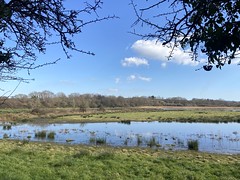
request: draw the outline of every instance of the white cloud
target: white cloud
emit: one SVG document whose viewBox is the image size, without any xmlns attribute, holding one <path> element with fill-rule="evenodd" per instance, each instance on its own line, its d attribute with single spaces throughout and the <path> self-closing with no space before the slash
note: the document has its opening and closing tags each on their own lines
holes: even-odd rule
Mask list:
<svg viewBox="0 0 240 180">
<path fill-rule="evenodd" d="M 150 82 L 152 79 L 147 77 L 139 76 L 138 79 L 145 81 L 146 81 Z"/>
<path fill-rule="evenodd" d="M 164 63 L 166 63 L 168 60 L 167 56 L 168 57 L 170 53 L 171 50 L 172 49 L 166 46 L 163 46 L 161 42 L 156 42 L 156 40 L 138 40 L 133 44 L 131 48 L 137 52 L 142 56 L 150 59 L 162 61 Z M 194 61 L 191 58 L 188 53 L 184 52 L 181 48 L 176 47 L 173 55 L 170 62 L 173 62 L 179 64 L 195 66 L 202 62 L 204 60 L 200 60 L 200 62 Z M 165 65 L 166 64 L 162 65 L 165 66 Z"/>
<path fill-rule="evenodd" d="M 130 81 L 136 80 L 140 80 L 149 82 L 153 79 L 151 78 L 138 75 L 130 75 L 127 79 Z"/>
<path fill-rule="evenodd" d="M 135 66 L 133 65 L 137 66 L 144 65 L 148 66 L 149 65 L 147 60 L 143 58 L 131 57 L 130 58 L 126 58 L 121 62 L 122 66 L 126 67 L 127 66 Z"/>
<path fill-rule="evenodd" d="M 137 79 L 136 75 L 131 75 L 126 79 L 131 80 L 133 80 Z"/>
</svg>

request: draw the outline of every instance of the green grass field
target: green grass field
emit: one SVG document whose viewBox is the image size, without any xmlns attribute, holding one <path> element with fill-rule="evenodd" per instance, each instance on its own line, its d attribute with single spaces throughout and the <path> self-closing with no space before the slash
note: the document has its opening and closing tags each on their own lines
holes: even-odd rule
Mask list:
<svg viewBox="0 0 240 180">
<path fill-rule="evenodd" d="M 131 179 L 204 179 L 240 179 L 240 155 L 223 155 L 202 153 L 191 151 L 179 151 L 175 152 L 149 149 L 131 148 L 114 148 L 102 146 L 70 146 L 45 143 L 34 143 L 10 141 L 0 141 L 0 179 L 8 180 L 9 179 L 25 180 L 32 179 L 42 179 L 46 180 L 51 179 Z"/>
<path fill-rule="evenodd" d="M 47 122 L 53 123 L 70 122 L 108 122 L 141 121 L 158 121 L 167 122 L 171 121 L 186 122 L 240 122 L 240 109 L 237 110 L 225 108 L 221 109 L 197 108 L 172 109 L 168 110 L 145 108 L 121 109 L 111 110 L 113 109 L 107 109 L 106 112 L 100 112 L 91 109 L 85 113 L 81 112 L 77 109 L 65 108 L 55 108 L 51 109 L 41 109 L 37 112 L 33 112 L 28 109 L 4 109 L 0 110 L 0 121 L 17 122 Z"/>
<path fill-rule="evenodd" d="M 167 122 L 171 121 L 186 122 L 240 122 L 240 112 L 229 111 L 211 110 L 201 110 L 203 111 L 195 110 L 178 110 L 170 111 L 172 110 L 164 111 L 150 111 L 151 110 L 144 112 L 145 111 L 133 112 L 118 112 L 91 114 L 73 115 L 63 116 L 56 118 L 55 118 L 50 121 L 57 122 L 65 121 L 70 122 L 105 122 L 138 121 L 158 121 Z"/>
</svg>

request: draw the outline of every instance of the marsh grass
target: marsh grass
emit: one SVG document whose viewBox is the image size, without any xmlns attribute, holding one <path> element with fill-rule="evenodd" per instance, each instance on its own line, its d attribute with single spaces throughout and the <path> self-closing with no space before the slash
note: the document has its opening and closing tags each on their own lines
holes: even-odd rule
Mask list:
<svg viewBox="0 0 240 180">
<path fill-rule="evenodd" d="M 187 144 L 188 144 L 188 150 L 192 150 L 197 151 L 199 150 L 199 144 L 198 140 L 189 140 Z"/>
<path fill-rule="evenodd" d="M 94 137 L 90 137 L 89 142 L 91 144 L 95 144 L 96 142 L 96 138 Z"/>
<path fill-rule="evenodd" d="M 4 132 L 3 138 L 5 139 L 9 138 L 9 135 L 5 133 Z"/>
<path fill-rule="evenodd" d="M 106 138 L 102 138 L 98 137 L 100 138 L 96 138 L 96 144 L 99 145 L 106 145 Z"/>
<path fill-rule="evenodd" d="M 90 137 L 89 142 L 90 144 L 99 145 L 106 145 L 106 138 L 98 137 L 96 139 L 95 135 L 94 137 Z"/>
<path fill-rule="evenodd" d="M 43 131 L 39 131 L 35 133 L 35 137 L 38 138 L 42 139 L 46 138 L 47 134 L 47 131 L 45 130 L 41 130 Z"/>
<path fill-rule="evenodd" d="M 127 137 L 124 141 L 124 145 L 127 146 L 128 144 L 128 139 Z"/>
<path fill-rule="evenodd" d="M 55 139 L 55 137 L 56 133 L 53 131 L 48 132 L 45 130 L 41 130 L 43 131 L 39 131 L 35 132 L 35 138 L 43 139 L 47 138 L 48 139 Z M 30 136 L 26 137 L 30 139 L 32 137 Z"/>
<path fill-rule="evenodd" d="M 137 146 L 138 146 L 142 145 L 143 141 L 142 137 L 143 136 L 137 135 Z"/>
<path fill-rule="evenodd" d="M 152 136 L 147 142 L 147 144 L 149 147 L 153 147 L 158 145 L 157 140 L 156 142 L 156 137 Z"/>
<path fill-rule="evenodd" d="M 10 125 L 3 125 L 3 130 L 11 130 L 12 128 L 13 127 L 9 124 Z"/>
<path fill-rule="evenodd" d="M 53 131 L 52 131 L 48 133 L 47 136 L 48 139 L 55 139 L 55 137 L 56 133 Z"/>
</svg>

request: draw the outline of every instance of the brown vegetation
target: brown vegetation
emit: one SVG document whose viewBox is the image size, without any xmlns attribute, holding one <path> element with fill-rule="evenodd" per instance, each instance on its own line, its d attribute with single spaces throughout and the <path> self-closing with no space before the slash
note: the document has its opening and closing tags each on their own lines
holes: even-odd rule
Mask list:
<svg viewBox="0 0 240 180">
<path fill-rule="evenodd" d="M 79 110 L 79 112 L 86 112 L 86 109 L 91 108 L 98 108 L 99 110 L 104 112 L 105 110 L 104 108 L 128 107 L 151 106 L 157 107 L 162 106 L 176 106 L 177 108 L 182 107 L 236 107 L 240 107 L 240 102 L 234 101 L 217 100 L 207 99 L 196 99 L 188 100 L 184 98 L 180 97 L 164 98 L 151 96 L 147 97 L 136 97 L 126 98 L 119 96 L 106 96 L 95 94 L 83 94 L 73 93 L 69 95 L 65 95 L 64 93 L 59 93 L 55 94 L 49 91 L 44 91 L 40 92 L 33 92 L 28 95 L 23 94 L 19 94 L 9 98 L 1 104 L 1 108 L 23 108 L 32 109 L 33 114 L 43 113 L 38 111 L 42 108 L 74 108 Z M 4 99 L 4 97 L 1 98 Z"/>
</svg>

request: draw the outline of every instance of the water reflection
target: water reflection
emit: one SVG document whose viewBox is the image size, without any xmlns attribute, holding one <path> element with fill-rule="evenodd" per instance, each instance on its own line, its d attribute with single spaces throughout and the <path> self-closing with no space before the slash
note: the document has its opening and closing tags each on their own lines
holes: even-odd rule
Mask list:
<svg viewBox="0 0 240 180">
<path fill-rule="evenodd" d="M 127 122 L 115 123 L 89 123 L 67 124 L 40 124 L 42 125 L 34 124 L 2 124 L 2 127 L 0 131 L 0 138 L 20 139 L 18 140 L 28 139 L 32 141 L 52 141 L 60 143 L 85 144 L 105 144 L 113 146 L 132 146 L 148 147 L 178 150 L 187 149 L 187 143 L 191 140 L 197 140 L 199 143 L 199 150 L 202 151 L 226 153 L 240 153 L 240 123 L 218 123 L 220 124 L 212 123 L 181 123 L 173 122 L 169 123 L 157 122 L 137 122 L 125 121 Z M 46 131 L 45 137 L 41 138 L 37 137 L 36 134 L 42 131 Z M 55 132 L 54 139 L 47 138 L 50 132 Z"/>
</svg>

